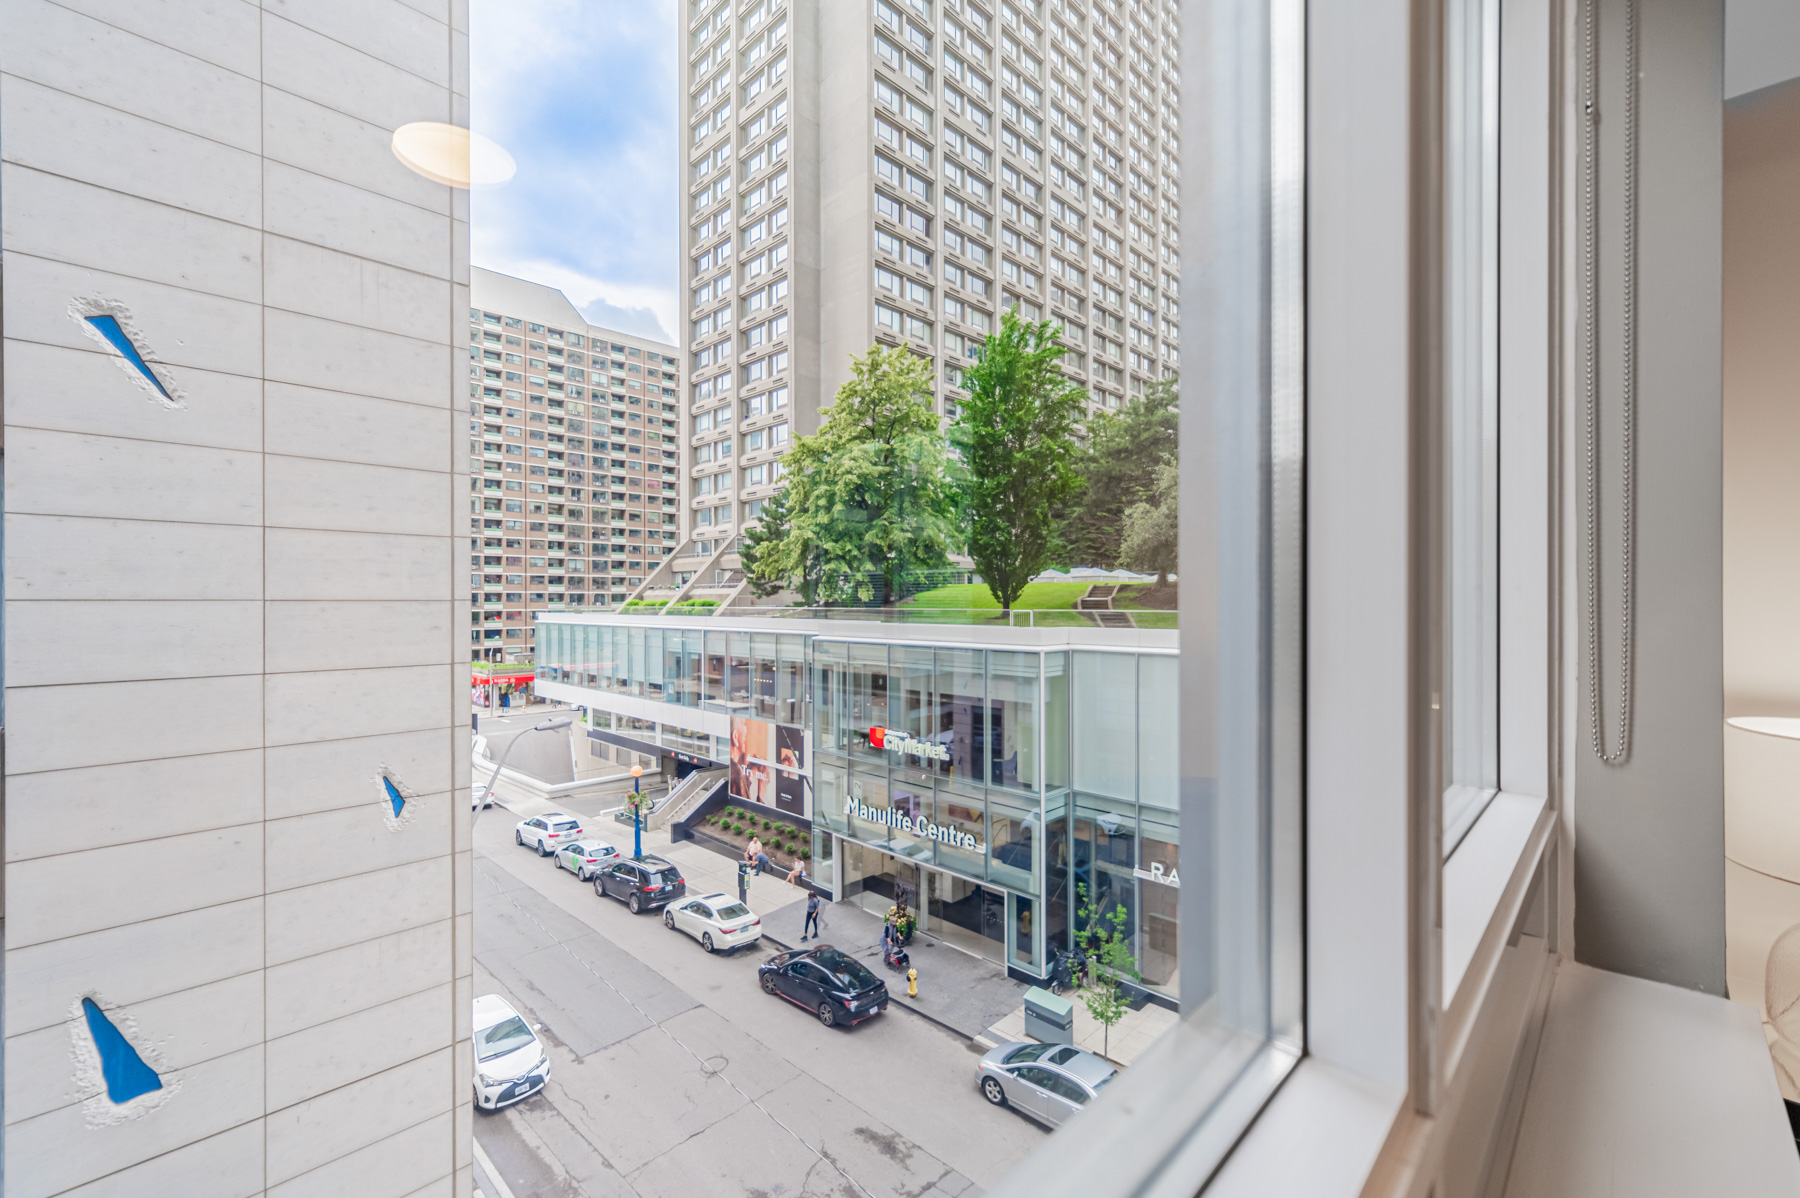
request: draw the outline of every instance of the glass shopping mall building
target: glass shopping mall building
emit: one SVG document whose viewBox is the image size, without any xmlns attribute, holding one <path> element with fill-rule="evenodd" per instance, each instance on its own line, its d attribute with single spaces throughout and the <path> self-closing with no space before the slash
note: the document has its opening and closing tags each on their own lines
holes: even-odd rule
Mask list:
<svg viewBox="0 0 1800 1198">
<path fill-rule="evenodd" d="M 1082 921 L 1082 908 L 1127 912 L 1126 926 L 1146 989 L 1166 1002 L 1178 999 L 1177 636 L 1175 630 L 917 625 L 775 617 L 684 618 L 550 613 L 539 618 L 537 692 L 589 709 L 591 739 L 627 752 L 659 755 L 671 774 L 712 766 L 727 769 L 734 802 L 763 805 L 812 836 L 814 880 L 835 898 L 882 912 L 902 893 L 919 913 L 922 930 L 1000 963 L 1016 976 L 1040 980 Z"/>
</svg>

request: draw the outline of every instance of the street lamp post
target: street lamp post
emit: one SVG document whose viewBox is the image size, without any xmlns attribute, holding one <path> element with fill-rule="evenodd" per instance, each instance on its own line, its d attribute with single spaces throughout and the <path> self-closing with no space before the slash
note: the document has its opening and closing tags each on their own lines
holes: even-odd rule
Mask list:
<svg viewBox="0 0 1800 1198">
<path fill-rule="evenodd" d="M 634 823 L 634 858 L 642 858 L 641 834 L 642 826 L 642 813 L 640 803 L 640 780 L 643 773 L 643 766 L 634 763 L 630 772 L 633 779 L 634 793 L 633 807 Z"/>
<path fill-rule="evenodd" d="M 495 768 L 489 784 L 485 802 L 475 808 L 472 824 L 487 804 L 493 802 L 496 785 L 505 761 L 510 754 L 511 749 L 526 733 L 557 730 L 569 727 L 574 721 L 569 717 L 556 717 L 538 724 L 515 735 L 508 744 Z"/>
</svg>

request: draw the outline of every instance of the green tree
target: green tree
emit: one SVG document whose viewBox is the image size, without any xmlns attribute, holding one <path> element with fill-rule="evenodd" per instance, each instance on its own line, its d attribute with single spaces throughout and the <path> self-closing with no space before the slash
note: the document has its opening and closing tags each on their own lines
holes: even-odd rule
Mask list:
<svg viewBox="0 0 1800 1198">
<path fill-rule="evenodd" d="M 1125 930 L 1130 915 L 1124 903 L 1092 898 L 1085 884 L 1077 883 L 1077 943 L 1087 953 L 1087 966 L 1081 989 L 1082 1000 L 1092 1017 L 1104 1027 L 1103 1056 L 1110 1050 L 1110 1028 L 1122 1020 L 1130 1006 L 1122 991 L 1123 981 L 1140 979 L 1136 958 L 1130 951 L 1130 936 Z"/>
<path fill-rule="evenodd" d="M 804 562 L 793 564 L 788 561 L 783 549 L 792 532 L 788 506 L 788 489 L 784 487 L 765 501 L 758 523 L 745 530 L 740 545 L 739 554 L 752 594 L 758 598 L 767 598 L 791 586 L 800 591 L 803 603 L 811 604 L 811 578 Z"/>
<path fill-rule="evenodd" d="M 919 398 L 929 396 L 934 367 L 903 348 L 876 347 L 852 362 L 851 378 L 840 387 L 817 434 L 797 438 L 784 460 L 789 479 L 786 503 L 789 531 L 778 554 L 762 548 L 757 555 L 769 577 L 816 577 L 815 599 L 826 603 L 873 597 L 868 574 L 881 575 L 885 600 L 895 594 L 900 576 L 914 571 L 947 567 L 949 551 L 957 544 L 956 496 L 943 434 L 934 411 Z"/>
<path fill-rule="evenodd" d="M 1073 465 L 1086 394 L 1081 387 L 1064 379 L 1057 363 L 1066 351 L 1056 340 L 1062 330 L 1051 322 L 1022 321 L 1015 308 L 1003 313 L 1000 331 L 986 338 L 979 361 L 963 371 L 963 385 L 969 393 L 949 437 L 960 455 L 964 472 L 963 509 L 970 557 L 1001 608 L 1008 612 L 1033 576 L 1055 563 L 1060 549 L 1059 510 L 1082 489 Z"/>
<path fill-rule="evenodd" d="M 1085 442 L 1073 466 L 1084 481 L 1084 490 L 1067 505 L 1062 532 L 1070 565 L 1118 568 L 1127 510 L 1148 498 L 1155 485 L 1156 471 L 1165 457 L 1175 454 L 1178 434 L 1178 382 L 1172 374 L 1147 386 L 1143 395 L 1131 397 L 1117 412 L 1098 412 L 1087 422 Z"/>
<path fill-rule="evenodd" d="M 1178 537 L 1179 515 L 1178 503 L 1179 471 L 1175 456 L 1167 455 L 1158 466 L 1151 495 L 1130 507 L 1125 514 L 1119 558 L 1126 567 L 1134 570 L 1156 572 L 1158 586 L 1165 584 L 1169 573 L 1178 568 Z"/>
</svg>

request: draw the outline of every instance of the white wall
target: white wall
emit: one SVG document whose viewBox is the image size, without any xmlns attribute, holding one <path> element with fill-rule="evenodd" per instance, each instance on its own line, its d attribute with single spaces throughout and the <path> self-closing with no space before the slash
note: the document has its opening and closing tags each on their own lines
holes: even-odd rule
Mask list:
<svg viewBox="0 0 1800 1198">
<path fill-rule="evenodd" d="M 389 151 L 390 130 L 414 119 L 466 122 L 466 4 L 459 0 L 221 0 L 144 5 L 115 0 L 2 0 L 0 17 L 0 188 L 4 188 L 6 727 L 5 1178 L 8 1194 L 468 1194 L 471 863 L 467 844 L 467 681 L 462 612 L 461 339 L 466 339 L 467 213 L 464 197 L 407 172 Z M 160 1106 L 122 1111 L 74 1072 L 83 995 L 109 1009 L 166 1082 Z M 77 296 L 122 303 L 187 406 L 162 407 L 68 311 Z M 378 803 L 383 765 L 414 793 L 411 822 L 390 831 Z"/>
</svg>

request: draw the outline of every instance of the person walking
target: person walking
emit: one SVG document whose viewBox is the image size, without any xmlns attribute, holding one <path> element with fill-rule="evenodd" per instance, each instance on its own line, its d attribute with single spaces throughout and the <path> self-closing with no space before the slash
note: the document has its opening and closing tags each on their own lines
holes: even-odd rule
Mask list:
<svg viewBox="0 0 1800 1198">
<path fill-rule="evenodd" d="M 819 929 L 818 924 L 820 905 L 820 900 L 818 894 L 812 893 L 807 899 L 805 920 L 803 926 L 803 934 L 800 940 L 804 943 L 809 939 L 809 935 L 814 938 L 819 937 Z"/>
</svg>

